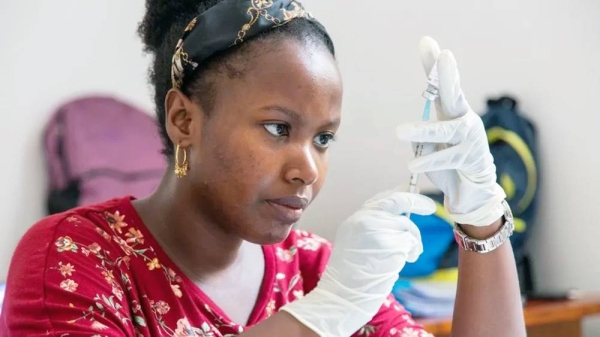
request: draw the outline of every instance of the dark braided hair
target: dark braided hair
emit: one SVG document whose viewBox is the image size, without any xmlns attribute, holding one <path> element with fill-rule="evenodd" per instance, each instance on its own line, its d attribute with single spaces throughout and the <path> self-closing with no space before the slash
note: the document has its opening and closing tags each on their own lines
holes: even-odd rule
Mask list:
<svg viewBox="0 0 600 337">
<path fill-rule="evenodd" d="M 150 71 L 150 80 L 154 88 L 154 98 L 160 133 L 164 146 L 163 153 L 169 157 L 173 156 L 173 145 L 167 134 L 165 124 L 165 98 L 167 93 L 171 88 L 171 63 L 176 44 L 189 22 L 200 13 L 205 11 L 223 0 L 146 0 L 146 13 L 138 28 L 138 32 L 145 46 L 145 51 L 152 54 L 154 58 Z M 246 51 L 257 41 L 263 41 L 273 39 L 294 38 L 303 42 L 315 42 L 324 44 L 331 54 L 336 56 L 332 42 L 322 29 L 308 20 L 299 18 L 283 26 L 277 27 L 256 36 L 241 44 L 212 56 L 199 66 L 188 83 L 181 90 L 202 107 L 204 112 L 209 113 L 213 106 L 214 91 L 213 80 L 213 75 L 225 69 L 229 77 L 234 78 L 242 75 L 243 70 L 237 69 L 231 63 L 238 56 L 244 54 L 244 59 L 248 58 Z"/>
</svg>

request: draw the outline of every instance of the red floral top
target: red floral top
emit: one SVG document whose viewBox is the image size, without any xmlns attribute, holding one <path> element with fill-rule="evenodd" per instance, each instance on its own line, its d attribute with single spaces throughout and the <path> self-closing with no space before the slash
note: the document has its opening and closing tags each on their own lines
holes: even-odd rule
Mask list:
<svg viewBox="0 0 600 337">
<path fill-rule="evenodd" d="M 167 256 L 145 226 L 131 204 L 130 198 L 123 198 L 45 218 L 31 228 L 19 243 L 11 263 L 0 325 L 0 336 L 178 336 L 232 337 L 249 328 L 233 322 L 191 280 L 187 278 Z M 251 326 L 267 318 L 288 302 L 296 300 L 315 287 L 332 249 L 327 241 L 304 231 L 293 231 L 284 242 L 263 247 L 265 258 L 265 275 L 258 300 L 249 320 Z M 418 337 L 431 336 L 412 320 L 410 315 L 390 296 L 374 319 L 354 336 L 383 336 Z"/>
</svg>

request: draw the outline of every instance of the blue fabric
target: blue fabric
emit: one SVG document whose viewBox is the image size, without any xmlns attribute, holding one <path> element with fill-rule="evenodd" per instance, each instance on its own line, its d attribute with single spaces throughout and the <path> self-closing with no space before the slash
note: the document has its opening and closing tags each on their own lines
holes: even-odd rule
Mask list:
<svg viewBox="0 0 600 337">
<path fill-rule="evenodd" d="M 452 228 L 447 221 L 435 215 L 425 216 L 411 214 L 411 219 L 417 226 L 421 232 L 424 251 L 415 263 L 407 263 L 401 272 L 399 276 L 408 278 L 417 277 L 423 277 L 433 274 L 438 268 L 442 259 L 452 243 L 454 239 Z"/>
</svg>

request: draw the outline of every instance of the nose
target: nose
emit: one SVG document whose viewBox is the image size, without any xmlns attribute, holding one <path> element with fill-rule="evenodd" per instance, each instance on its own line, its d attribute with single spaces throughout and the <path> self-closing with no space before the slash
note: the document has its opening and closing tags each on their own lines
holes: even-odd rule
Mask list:
<svg viewBox="0 0 600 337">
<path fill-rule="evenodd" d="M 318 154 L 314 153 L 310 147 L 311 146 L 299 146 L 294 149 L 284 171 L 284 179 L 291 183 L 299 183 L 305 185 L 312 185 L 319 179 L 319 159 Z"/>
</svg>

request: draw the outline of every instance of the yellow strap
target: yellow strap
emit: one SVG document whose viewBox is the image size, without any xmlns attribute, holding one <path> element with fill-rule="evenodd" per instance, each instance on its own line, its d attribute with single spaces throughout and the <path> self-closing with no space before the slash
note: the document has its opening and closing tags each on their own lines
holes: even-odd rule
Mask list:
<svg viewBox="0 0 600 337">
<path fill-rule="evenodd" d="M 515 196 L 516 190 L 516 186 L 509 174 L 503 173 L 499 178 L 500 184 L 504 190 L 507 196 L 507 199 L 511 199 Z"/>
<path fill-rule="evenodd" d="M 441 218 L 447 222 L 448 222 L 452 227 L 454 223 L 453 221 L 450 217 L 447 211 L 443 205 L 444 204 L 438 203 L 440 202 L 435 201 L 436 208 L 435 215 Z"/>
<path fill-rule="evenodd" d="M 489 143 L 492 144 L 500 140 L 504 141 L 514 149 L 521 158 L 527 171 L 528 179 L 526 192 L 517 205 L 517 212 L 522 212 L 530 205 L 533 200 L 537 187 L 537 173 L 536 164 L 532 154 L 529 148 L 523 139 L 519 135 L 512 131 L 504 129 L 500 127 L 493 127 L 488 130 L 487 133 Z"/>
</svg>

